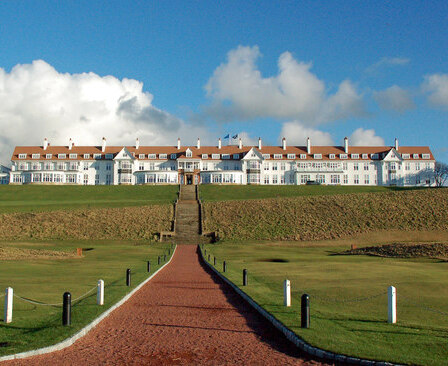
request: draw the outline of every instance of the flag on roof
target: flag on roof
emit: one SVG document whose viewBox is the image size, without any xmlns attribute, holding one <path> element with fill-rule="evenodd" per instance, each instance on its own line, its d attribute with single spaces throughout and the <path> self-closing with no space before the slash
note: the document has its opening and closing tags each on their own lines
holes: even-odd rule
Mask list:
<svg viewBox="0 0 448 366">
<path fill-rule="evenodd" d="M 226 139 L 230 137 L 230 135 L 228 133 L 225 137 L 224 135 L 224 139 Z"/>
<path fill-rule="evenodd" d="M 232 136 L 232 139 L 237 139 L 239 135 L 237 134 L 236 134 Z"/>
</svg>

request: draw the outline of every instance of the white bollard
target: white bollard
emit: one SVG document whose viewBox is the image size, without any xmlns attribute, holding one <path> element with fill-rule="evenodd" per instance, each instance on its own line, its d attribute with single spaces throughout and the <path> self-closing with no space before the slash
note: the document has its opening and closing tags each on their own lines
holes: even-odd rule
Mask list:
<svg viewBox="0 0 448 366">
<path fill-rule="evenodd" d="M 388 289 L 388 323 L 394 324 L 397 320 L 396 311 L 396 288 L 393 286 L 389 286 Z"/>
<path fill-rule="evenodd" d="M 284 306 L 288 306 L 287 307 L 291 306 L 291 294 L 290 285 L 290 281 L 286 279 L 285 281 L 284 279 Z"/>
<path fill-rule="evenodd" d="M 5 296 L 4 315 L 4 322 L 6 323 L 10 323 L 12 322 L 13 302 L 13 288 L 7 286 Z"/>
<path fill-rule="evenodd" d="M 104 305 L 104 281 L 102 280 L 98 280 L 97 289 L 97 305 Z"/>
</svg>

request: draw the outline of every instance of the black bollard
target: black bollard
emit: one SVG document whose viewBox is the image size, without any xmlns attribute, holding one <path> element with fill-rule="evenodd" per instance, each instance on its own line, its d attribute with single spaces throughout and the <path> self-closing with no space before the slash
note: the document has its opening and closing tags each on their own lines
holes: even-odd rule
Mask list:
<svg viewBox="0 0 448 366">
<path fill-rule="evenodd" d="M 310 298 L 308 294 L 303 294 L 301 298 L 301 327 L 304 328 L 309 328 L 310 326 Z"/>
<path fill-rule="evenodd" d="M 208 256 L 208 260 L 210 263 L 210 253 Z"/>
<path fill-rule="evenodd" d="M 226 261 L 223 261 L 223 272 L 225 273 L 227 268 L 226 263 Z"/>
<path fill-rule="evenodd" d="M 248 282 L 247 269 L 243 269 L 243 286 L 247 286 Z"/>
<path fill-rule="evenodd" d="M 158 264 L 159 266 L 161 262 L 161 258 L 159 255 L 158 257 Z"/>
<path fill-rule="evenodd" d="M 131 286 L 131 271 L 132 270 L 128 269 L 126 271 L 126 286 L 129 286 L 127 287 Z"/>
<path fill-rule="evenodd" d="M 207 250 L 205 248 L 204 253 L 204 255 L 207 255 Z"/>
<path fill-rule="evenodd" d="M 147 261 L 147 271 L 149 274 L 151 267 L 150 261 Z"/>
<path fill-rule="evenodd" d="M 164 254 L 164 262 L 166 262 L 166 254 Z"/>
<path fill-rule="evenodd" d="M 63 295 L 63 303 L 62 322 L 63 326 L 67 326 L 71 325 L 71 296 L 70 292 L 65 292 Z"/>
<path fill-rule="evenodd" d="M 216 257 L 214 257 L 214 266 L 216 266 Z"/>
</svg>

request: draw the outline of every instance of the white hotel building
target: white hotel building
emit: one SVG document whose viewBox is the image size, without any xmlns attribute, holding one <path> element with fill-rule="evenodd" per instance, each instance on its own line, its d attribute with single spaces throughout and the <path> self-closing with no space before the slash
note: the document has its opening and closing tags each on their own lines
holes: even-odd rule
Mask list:
<svg viewBox="0 0 448 366">
<path fill-rule="evenodd" d="M 257 146 L 243 146 L 241 138 L 238 145 L 223 146 L 219 138 L 217 146 L 201 146 L 199 138 L 196 146 L 182 146 L 179 138 L 176 146 L 140 146 L 137 138 L 135 146 L 108 146 L 104 137 L 101 146 L 77 146 L 70 140 L 68 146 L 51 146 L 45 138 L 43 146 L 16 147 L 12 156 L 12 166 L 9 179 L 11 184 L 67 184 L 90 185 L 147 184 L 250 184 L 273 185 L 298 185 L 305 184 L 393 186 L 435 186 L 434 173 L 435 159 L 428 146 L 418 147 L 399 146 L 396 138 L 394 146 L 349 146 L 349 141 L 345 137 L 343 146 L 312 146 L 309 138 L 306 146 L 288 146 L 284 138 L 281 146 L 263 146 L 260 138 Z"/>
</svg>

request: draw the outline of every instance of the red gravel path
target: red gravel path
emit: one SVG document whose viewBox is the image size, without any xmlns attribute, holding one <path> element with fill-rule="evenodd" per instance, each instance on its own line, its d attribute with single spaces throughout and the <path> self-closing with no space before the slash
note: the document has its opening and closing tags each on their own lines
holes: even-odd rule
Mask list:
<svg viewBox="0 0 448 366">
<path fill-rule="evenodd" d="M 61 351 L 20 360 L 4 362 L 1 366 L 12 365 L 176 365 L 183 364 L 232 365 L 236 364 L 267 365 L 316 365 L 320 363 L 305 357 L 247 305 L 224 283 L 200 264 L 195 246 L 177 246 L 175 255 L 171 263 L 127 302 L 99 324 L 94 330 L 71 346 Z"/>
</svg>

